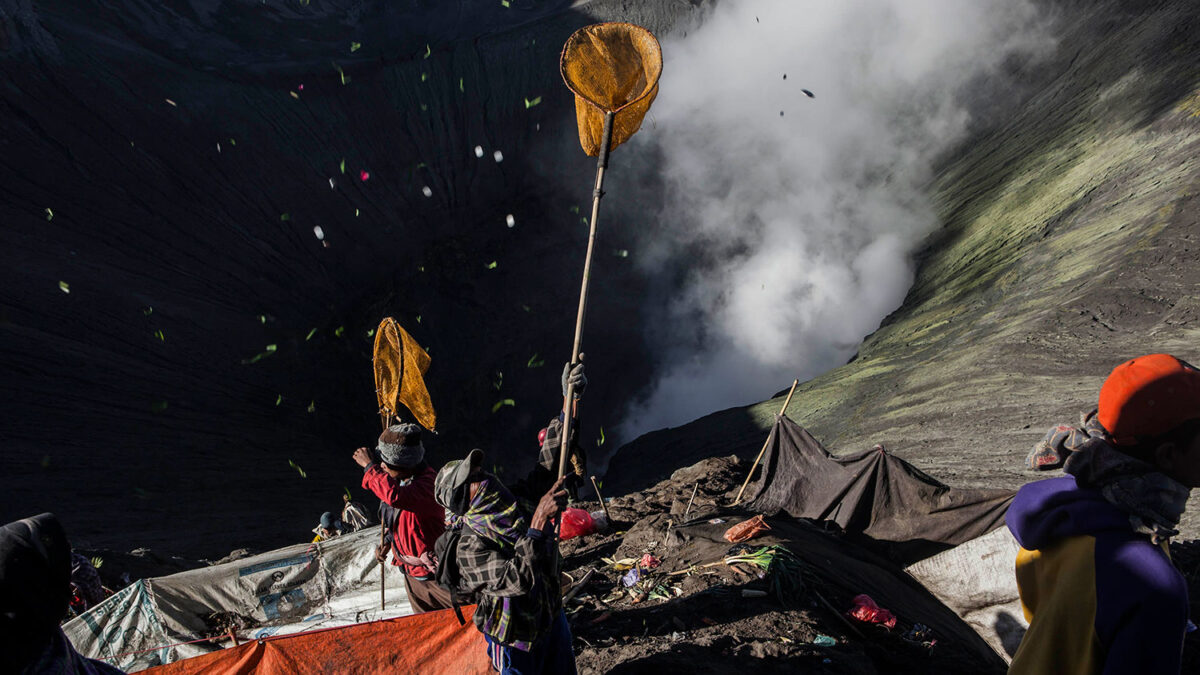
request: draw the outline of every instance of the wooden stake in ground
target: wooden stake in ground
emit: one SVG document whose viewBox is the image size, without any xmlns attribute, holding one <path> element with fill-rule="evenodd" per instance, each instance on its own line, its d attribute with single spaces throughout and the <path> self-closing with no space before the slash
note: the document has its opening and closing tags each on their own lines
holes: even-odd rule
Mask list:
<svg viewBox="0 0 1200 675">
<path fill-rule="evenodd" d="M 601 494 L 598 484 L 594 475 L 593 474 L 590 478 L 601 506 L 609 523 L 610 527 L 612 526 L 612 519 L 603 497 Z"/>
<path fill-rule="evenodd" d="M 763 446 L 751 467 L 749 472 L 732 505 L 737 505 L 740 501 L 745 490 L 752 476 L 755 469 L 765 453 L 770 440 L 770 433 L 764 442 Z M 776 417 L 778 418 L 784 415 L 789 404 L 795 389 L 798 384 L 798 379 L 795 379 L 786 399 L 782 407 Z"/>
<path fill-rule="evenodd" d="M 386 552 L 383 556 L 384 560 L 380 562 L 380 573 L 381 579 L 380 590 L 381 612 L 385 610 L 385 567 L 387 555 Z M 385 523 L 381 522 L 380 550 L 384 546 L 387 532 L 387 527 Z"/>
<path fill-rule="evenodd" d="M 693 492 L 690 498 L 684 513 L 683 518 L 683 522 L 687 522 L 687 516 L 691 508 L 698 489 L 699 483 L 697 482 L 694 487 Z"/>
</svg>

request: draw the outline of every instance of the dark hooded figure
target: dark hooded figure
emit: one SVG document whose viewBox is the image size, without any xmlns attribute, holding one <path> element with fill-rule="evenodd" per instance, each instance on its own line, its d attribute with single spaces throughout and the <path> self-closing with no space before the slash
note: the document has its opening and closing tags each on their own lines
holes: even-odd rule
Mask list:
<svg viewBox="0 0 1200 675">
<path fill-rule="evenodd" d="M 0 527 L 0 659 L 4 666 L 3 673 L 13 672 L 25 675 L 75 673 L 89 675 L 107 675 L 123 672 L 106 664 L 80 656 L 73 648 L 58 625 L 67 612 L 71 597 L 71 549 L 62 526 L 53 514 L 45 513 Z"/>
</svg>

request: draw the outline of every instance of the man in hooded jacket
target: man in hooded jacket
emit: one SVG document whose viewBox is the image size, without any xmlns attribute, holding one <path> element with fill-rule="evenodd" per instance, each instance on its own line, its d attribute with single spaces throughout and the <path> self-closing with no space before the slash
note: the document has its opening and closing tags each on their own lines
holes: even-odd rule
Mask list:
<svg viewBox="0 0 1200 675">
<path fill-rule="evenodd" d="M 1055 426 L 1030 454 L 1029 465 L 1036 469 L 1063 468 L 1066 476 L 1031 483 L 1019 490 L 1005 519 L 1021 547 L 1015 566 L 1022 605 L 1030 625 L 1011 664 L 1011 673 L 1178 673 L 1188 618 L 1188 585 L 1170 561 L 1168 545 L 1192 488 L 1200 486 L 1200 371 L 1168 354 L 1151 354 L 1125 362 L 1114 369 L 1101 388 L 1097 409 L 1084 416 L 1082 428 Z"/>
</svg>

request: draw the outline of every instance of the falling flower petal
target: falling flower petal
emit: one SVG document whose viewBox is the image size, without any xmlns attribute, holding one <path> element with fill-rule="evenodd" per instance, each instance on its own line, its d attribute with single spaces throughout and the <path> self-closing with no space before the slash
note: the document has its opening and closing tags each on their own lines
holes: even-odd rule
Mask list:
<svg viewBox="0 0 1200 675">
<path fill-rule="evenodd" d="M 360 173 L 360 180 L 364 182 L 368 180 L 370 177 L 370 173 L 365 170 L 361 170 Z"/>
<path fill-rule="evenodd" d="M 174 107 L 177 107 L 177 104 L 172 100 L 168 98 L 163 100 L 167 103 Z"/>
<path fill-rule="evenodd" d="M 422 192 L 426 198 L 432 197 L 433 193 L 432 189 L 428 186 L 424 186 L 422 189 Z"/>
<path fill-rule="evenodd" d="M 493 154 L 494 159 L 496 163 L 502 162 L 504 158 L 503 154 L 500 150 L 496 150 Z"/>
<path fill-rule="evenodd" d="M 331 189 L 335 189 L 335 183 L 334 178 L 330 177 L 328 180 L 330 188 Z"/>
<path fill-rule="evenodd" d="M 303 84 L 299 84 L 297 88 L 299 91 L 303 91 L 304 90 L 304 86 Z"/>
<path fill-rule="evenodd" d="M 506 215 L 506 222 L 508 227 L 512 229 L 515 225 L 515 217 L 511 214 Z"/>
<path fill-rule="evenodd" d="M 482 158 L 482 157 L 484 153 L 483 149 L 481 146 L 477 145 L 474 149 L 475 155 L 478 158 Z"/>
<path fill-rule="evenodd" d="M 319 226 L 314 226 L 313 230 L 314 234 L 318 240 L 324 240 L 324 232 L 322 227 L 318 225 Z"/>
</svg>

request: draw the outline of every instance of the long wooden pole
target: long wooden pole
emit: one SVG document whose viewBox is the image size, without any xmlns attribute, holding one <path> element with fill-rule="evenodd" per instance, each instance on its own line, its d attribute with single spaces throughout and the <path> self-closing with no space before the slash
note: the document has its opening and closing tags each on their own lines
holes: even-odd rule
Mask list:
<svg viewBox="0 0 1200 675">
<path fill-rule="evenodd" d="M 612 519 L 607 506 L 601 493 L 595 476 L 593 474 L 590 478 L 598 498 L 610 527 L 612 526 Z"/>
<path fill-rule="evenodd" d="M 761 460 L 768 446 L 770 439 L 770 434 L 769 434 L 750 469 L 745 480 L 738 493 L 733 503 L 735 506 L 739 503 L 756 467 Z M 776 418 L 782 417 L 785 413 L 795 389 L 798 384 L 798 379 L 795 379 L 786 399 Z"/>
<path fill-rule="evenodd" d="M 614 113 L 606 112 L 604 121 L 603 132 L 598 158 L 588 243 L 586 253 L 576 321 L 574 339 L 569 368 L 573 369 L 579 362 L 584 321 L 585 317 L 592 259 L 596 235 L 600 201 L 603 195 L 602 186 L 609 155 Z M 567 392 L 565 396 L 563 433 L 561 442 L 558 478 L 564 476 L 571 436 L 572 419 L 575 413 L 574 402 L 574 385 L 568 376 Z"/>
</svg>

